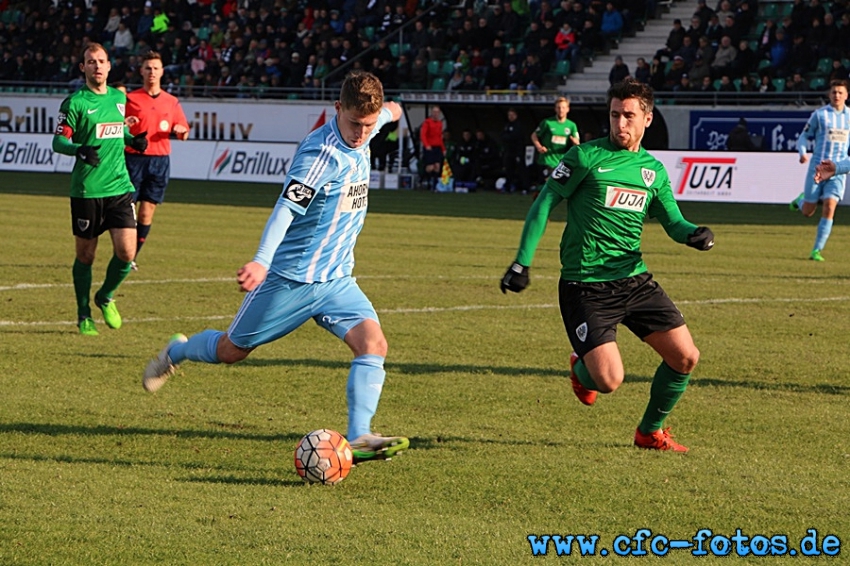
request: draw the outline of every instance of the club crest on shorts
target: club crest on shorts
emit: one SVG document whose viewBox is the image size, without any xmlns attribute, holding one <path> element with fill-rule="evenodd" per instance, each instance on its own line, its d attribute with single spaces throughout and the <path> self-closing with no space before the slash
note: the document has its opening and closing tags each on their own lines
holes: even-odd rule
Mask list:
<svg viewBox="0 0 850 566">
<path fill-rule="evenodd" d="M 645 168 L 641 168 L 641 174 L 643 181 L 648 188 L 654 183 L 656 176 L 656 172 L 653 170 Z"/>
<path fill-rule="evenodd" d="M 317 192 L 314 189 L 303 184 L 293 180 L 289 184 L 284 191 L 284 198 L 297 205 L 305 209 L 307 208 Z"/>
<path fill-rule="evenodd" d="M 81 232 L 85 232 L 89 227 L 90 225 L 90 221 L 91 220 L 78 218 L 77 220 L 77 224 L 78 228 Z"/>
<path fill-rule="evenodd" d="M 576 328 L 576 335 L 581 342 L 585 342 L 588 332 L 587 322 L 584 322 Z"/>
</svg>

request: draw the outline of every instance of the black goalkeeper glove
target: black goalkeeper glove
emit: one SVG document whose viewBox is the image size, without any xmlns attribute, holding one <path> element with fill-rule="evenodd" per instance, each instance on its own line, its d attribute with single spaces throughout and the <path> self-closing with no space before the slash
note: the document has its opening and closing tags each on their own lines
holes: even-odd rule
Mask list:
<svg viewBox="0 0 850 566">
<path fill-rule="evenodd" d="M 128 146 L 133 149 L 141 153 L 144 153 L 148 146 L 148 141 L 146 138 L 147 132 L 143 132 L 136 135 L 129 141 Z"/>
<path fill-rule="evenodd" d="M 689 236 L 686 242 L 686 245 L 702 251 L 710 250 L 714 245 L 714 233 L 707 227 L 699 227 L 694 233 Z"/>
<path fill-rule="evenodd" d="M 100 162 L 100 158 L 98 154 L 98 150 L 101 146 L 89 146 L 83 145 L 78 148 L 76 152 L 76 156 L 85 163 L 93 167 L 97 167 Z"/>
<path fill-rule="evenodd" d="M 503 294 L 508 290 L 518 293 L 525 289 L 529 284 L 529 268 L 518 263 L 514 262 L 507 270 L 500 283 L 500 288 Z"/>
</svg>

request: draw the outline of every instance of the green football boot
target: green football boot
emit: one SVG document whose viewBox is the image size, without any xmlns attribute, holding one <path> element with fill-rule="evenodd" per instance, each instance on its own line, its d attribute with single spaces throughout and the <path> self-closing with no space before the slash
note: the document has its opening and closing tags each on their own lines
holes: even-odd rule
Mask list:
<svg viewBox="0 0 850 566">
<path fill-rule="evenodd" d="M 104 320 L 109 328 L 118 329 L 122 327 L 122 319 L 112 298 L 103 302 L 96 294 L 94 300 L 95 304 L 102 312 Z"/>
<path fill-rule="evenodd" d="M 390 437 L 385 437 L 378 434 L 367 433 L 360 436 L 350 442 L 353 458 L 353 462 L 355 465 L 361 462 L 373 460 L 388 460 L 405 450 L 409 447 L 409 439 L 400 436 Z"/>
<path fill-rule="evenodd" d="M 825 259 L 821 254 L 819 250 L 815 249 L 811 253 L 809 257 L 810 260 L 821 262 L 825 261 Z"/>
<path fill-rule="evenodd" d="M 96 328 L 95 323 L 93 319 L 89 317 L 86 318 L 83 318 L 78 321 L 78 325 L 80 334 L 90 336 L 95 336 L 100 335 Z"/>
</svg>

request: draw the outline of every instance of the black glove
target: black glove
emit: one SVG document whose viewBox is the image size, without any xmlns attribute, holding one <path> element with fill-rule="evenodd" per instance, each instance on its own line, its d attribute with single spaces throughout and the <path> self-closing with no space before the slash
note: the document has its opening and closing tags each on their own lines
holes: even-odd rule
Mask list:
<svg viewBox="0 0 850 566">
<path fill-rule="evenodd" d="M 500 283 L 500 288 L 503 294 L 508 290 L 518 293 L 525 289 L 529 284 L 529 268 L 518 263 L 514 262 L 507 270 Z"/>
<path fill-rule="evenodd" d="M 99 146 L 89 146 L 83 145 L 78 148 L 76 152 L 76 156 L 85 163 L 93 167 L 98 167 L 100 160 L 98 153 Z"/>
<path fill-rule="evenodd" d="M 136 135 L 132 138 L 128 144 L 129 147 L 139 152 L 144 153 L 148 146 L 148 141 L 146 138 L 148 132 L 143 132 Z"/>
<path fill-rule="evenodd" d="M 707 227 L 699 227 L 694 233 L 689 236 L 686 242 L 686 245 L 702 251 L 710 250 L 714 245 L 714 233 Z"/>
</svg>

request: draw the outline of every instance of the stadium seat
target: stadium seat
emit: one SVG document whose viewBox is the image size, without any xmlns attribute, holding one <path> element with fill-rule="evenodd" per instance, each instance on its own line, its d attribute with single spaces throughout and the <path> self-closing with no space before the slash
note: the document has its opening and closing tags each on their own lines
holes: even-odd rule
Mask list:
<svg viewBox="0 0 850 566">
<path fill-rule="evenodd" d="M 436 60 L 431 60 L 428 64 L 428 74 L 432 77 L 441 73 L 442 62 Z"/>
<path fill-rule="evenodd" d="M 559 82 L 559 83 L 569 75 L 570 71 L 570 60 L 563 60 L 557 62 L 554 67 L 550 72 L 545 73 L 545 77 L 548 79 L 553 79 Z"/>
<path fill-rule="evenodd" d="M 779 78 L 775 78 L 771 80 L 777 92 L 784 92 L 785 88 L 785 79 Z"/>
<path fill-rule="evenodd" d="M 761 9 L 759 10 L 761 18 L 767 19 L 771 18 L 775 19 L 779 12 L 779 7 L 777 3 L 773 2 L 769 2 L 762 5 Z"/>
<path fill-rule="evenodd" d="M 771 61 L 768 59 L 763 59 L 758 63 L 757 70 L 761 71 L 771 66 Z"/>
<path fill-rule="evenodd" d="M 815 91 L 823 91 L 826 87 L 826 79 L 822 77 L 816 77 L 811 79 L 809 86 L 810 90 Z"/>
<path fill-rule="evenodd" d="M 373 26 L 365 26 L 363 29 L 364 34 L 369 41 L 372 42 L 375 36 L 375 27 Z"/>
<path fill-rule="evenodd" d="M 430 90 L 435 91 L 446 91 L 446 82 L 444 78 L 440 77 L 437 77 L 433 79 Z"/>
<path fill-rule="evenodd" d="M 827 75 L 832 71 L 832 57 L 825 57 L 818 60 L 816 71 L 817 73 Z"/>
<path fill-rule="evenodd" d="M 451 76 L 454 70 L 454 61 L 450 60 L 446 60 L 442 65 L 442 74 L 447 76 Z"/>
</svg>

